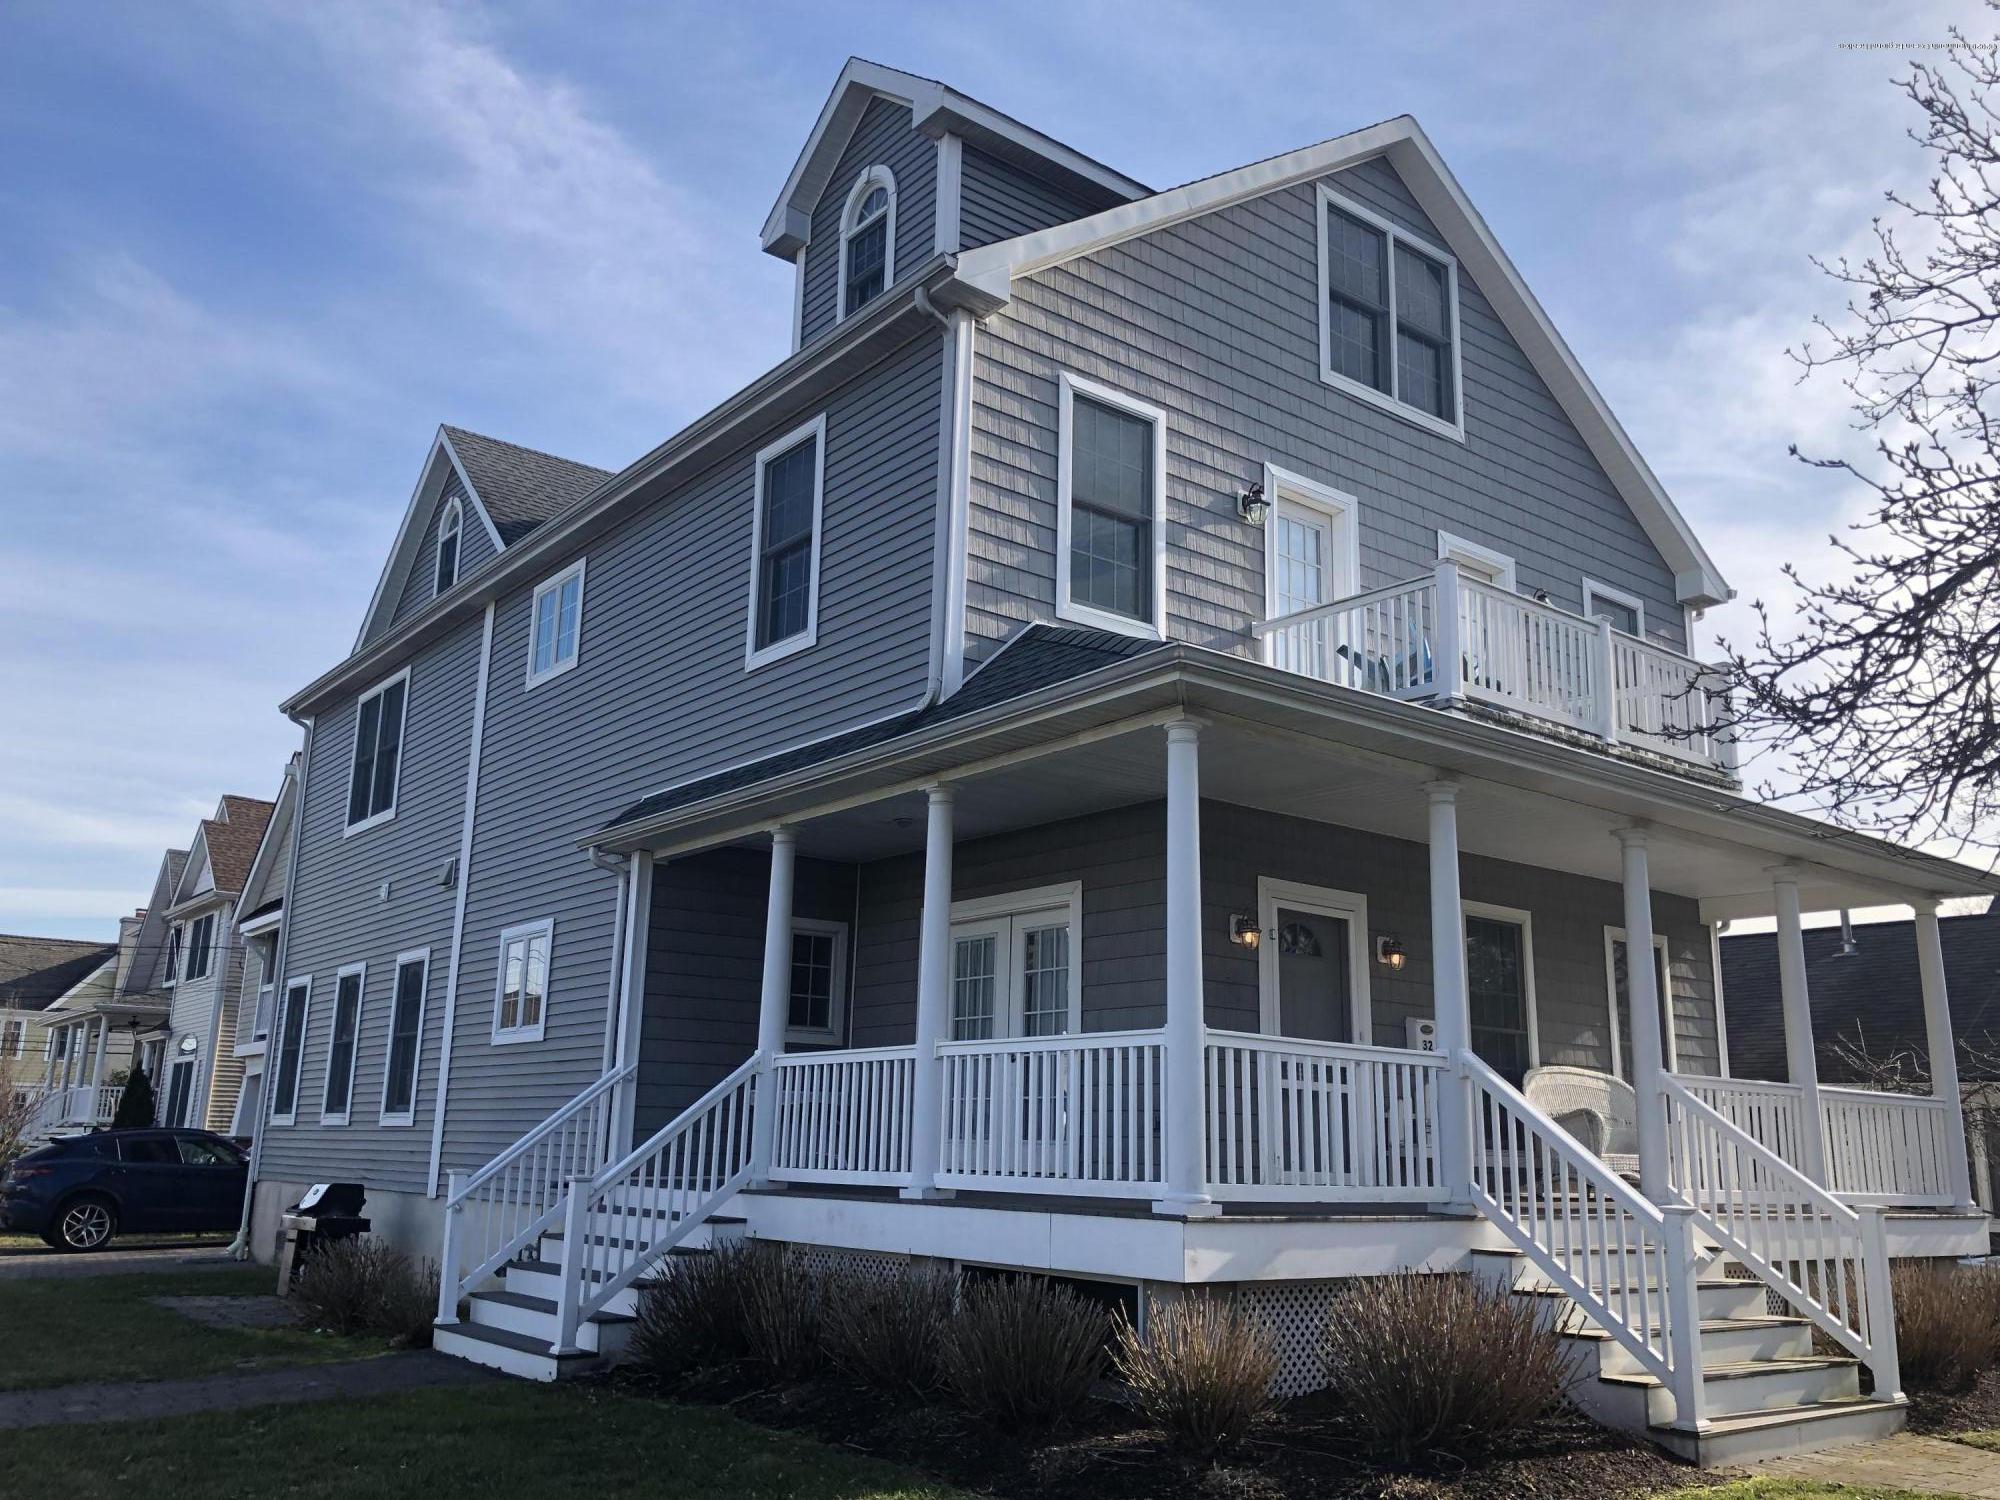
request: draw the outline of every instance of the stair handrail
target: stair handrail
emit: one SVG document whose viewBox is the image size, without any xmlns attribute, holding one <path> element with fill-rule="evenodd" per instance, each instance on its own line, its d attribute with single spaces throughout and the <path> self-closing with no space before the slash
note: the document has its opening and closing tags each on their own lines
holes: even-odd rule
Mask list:
<svg viewBox="0 0 2000 1500">
<path fill-rule="evenodd" d="M 1662 1079 L 1668 1115 L 1668 1170 L 1670 1183 L 1693 1209 L 1697 1224 L 1761 1281 L 1869 1367 L 1878 1399 L 1898 1399 L 1901 1394 L 1892 1291 L 1881 1207 L 1852 1207 L 1714 1109 L 1677 1079 Z"/>
<path fill-rule="evenodd" d="M 1675 1396 L 1674 1427 L 1695 1431 L 1703 1421 L 1697 1258 L 1690 1212 L 1682 1205 L 1656 1206 L 1531 1102 L 1469 1048 L 1457 1056 L 1468 1097 L 1470 1186 L 1473 1203 L 1532 1263 Z M 1602 1268 L 1601 1279 L 1587 1274 L 1594 1263 Z"/>
<path fill-rule="evenodd" d="M 638 1071 L 634 1062 L 608 1071 L 471 1174 L 449 1174 L 440 1259 L 438 1323 L 456 1323 L 458 1301 L 556 1221 L 571 1177 L 595 1171 L 610 1150 L 611 1092 Z M 468 1209 L 481 1212 L 480 1241 L 486 1252 L 476 1267 L 460 1273 Z M 503 1220 L 498 1240 L 493 1233 L 495 1218 Z M 519 1219 L 508 1228 L 507 1217 Z"/>
<path fill-rule="evenodd" d="M 575 1351 L 578 1326 L 678 1246 L 751 1179 L 753 1119 L 758 1080 L 769 1070 L 768 1055 L 756 1052 L 663 1127 L 622 1158 L 571 1184 L 563 1205 L 564 1232 L 554 1355 Z M 630 1235 L 592 1234 L 593 1220 L 613 1208 L 612 1195 L 629 1191 L 663 1229 L 642 1239 L 645 1218 L 633 1211 Z"/>
</svg>

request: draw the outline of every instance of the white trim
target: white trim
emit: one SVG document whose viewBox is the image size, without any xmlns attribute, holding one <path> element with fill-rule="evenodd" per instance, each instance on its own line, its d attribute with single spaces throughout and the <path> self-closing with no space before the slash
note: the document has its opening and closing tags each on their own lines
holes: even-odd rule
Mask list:
<svg viewBox="0 0 2000 1500">
<path fill-rule="evenodd" d="M 389 807 L 355 822 L 343 824 L 342 838 L 352 836 L 394 819 L 396 815 L 407 746 L 408 711 L 410 694 L 411 667 L 407 665 L 356 696 L 353 702 L 353 721 L 350 744 L 349 773 L 342 809 L 343 820 L 352 806 L 353 777 L 358 753 L 358 739 L 363 707 L 369 699 L 379 696 L 399 681 L 405 685 L 399 726 L 397 767 Z M 379 751 L 380 722 L 378 718 L 377 747 Z M 371 782 L 373 775 L 373 763 L 371 759 Z"/>
<path fill-rule="evenodd" d="M 385 1040 L 382 1089 L 378 1105 L 378 1124 L 385 1127 L 409 1127 L 414 1124 L 416 1100 L 419 1089 L 424 1030 L 427 1017 L 429 980 L 431 976 L 431 948 L 426 946 L 398 953 L 395 957 Z M 423 981 L 418 993 L 415 1050 L 411 1064 L 409 1109 L 401 1111 L 389 1111 L 388 1092 L 393 1069 L 396 1010 L 400 995 L 400 981 L 403 968 L 412 963 L 421 963 L 423 970 Z"/>
<path fill-rule="evenodd" d="M 1471 900 L 1461 900 L 1461 923 L 1468 916 L 1517 925 L 1522 929 L 1525 1022 L 1529 1044 L 1528 1067 L 1539 1067 L 1541 1056 L 1536 992 L 1532 913 L 1525 909 Z"/>
<path fill-rule="evenodd" d="M 1276 932 L 1278 906 L 1344 920 L 1350 926 L 1348 947 L 1350 1004 L 1349 1027 L 1352 1045 L 1372 1045 L 1371 957 L 1366 895 L 1361 893 L 1262 876 L 1258 878 L 1258 927 L 1266 935 Z M 1257 952 L 1259 983 L 1259 1030 L 1268 1035 L 1283 1036 L 1278 955 L 1276 941 L 1260 941 Z"/>
<path fill-rule="evenodd" d="M 1059 378 L 1059 445 L 1058 454 L 1056 615 L 1060 619 L 1139 638 L 1163 641 L 1166 637 L 1165 444 L 1167 417 L 1163 409 L 1064 369 Z M 1151 620 L 1141 620 L 1071 601 L 1073 410 L 1078 395 L 1139 417 L 1153 424 L 1153 472 L 1152 515 L 1149 529 L 1152 554 Z"/>
<path fill-rule="evenodd" d="M 318 1123 L 324 1127 L 340 1127 L 350 1124 L 354 1103 L 353 1092 L 358 1070 L 362 1025 L 365 1013 L 367 965 L 364 961 L 343 966 L 336 971 L 325 1066 L 323 1072 L 321 1109 Z M 334 1038 L 338 1023 L 341 985 L 350 976 L 358 979 L 353 1033 L 346 1090 L 346 1108 L 337 1113 L 329 1113 L 326 1108 L 327 1096 L 333 1075 Z"/>
<path fill-rule="evenodd" d="M 934 254 L 941 256 L 958 253 L 962 236 L 962 179 L 963 171 L 962 138 L 955 133 L 947 132 L 937 141 L 934 223 Z"/>
<path fill-rule="evenodd" d="M 236 924 L 238 934 L 245 937 L 256 937 L 275 932 L 282 923 L 284 916 L 284 908 L 280 907 L 265 914 L 244 919 Z"/>
<path fill-rule="evenodd" d="M 1465 442 L 1457 258 L 1444 248 L 1406 230 L 1320 182 L 1316 190 L 1316 225 L 1320 379 L 1325 383 L 1440 436 Z M 1388 348 L 1383 353 L 1389 376 L 1389 388 L 1386 392 L 1337 371 L 1332 366 L 1331 318 L 1327 226 L 1329 208 L 1335 208 L 1383 234 Z M 1441 418 L 1401 399 L 1399 392 L 1398 332 L 1395 265 L 1399 244 L 1442 266 L 1446 279 L 1452 418 Z"/>
<path fill-rule="evenodd" d="M 1605 989 L 1611 1050 L 1611 1071 L 1614 1077 L 1626 1078 L 1621 1062 L 1622 1036 L 1616 1005 L 1614 944 L 1628 943 L 1626 927 L 1607 924 L 1604 928 L 1603 942 Z M 1652 945 L 1659 956 L 1659 972 L 1665 986 L 1658 998 L 1662 1009 L 1666 1045 L 1663 1064 L 1667 1072 L 1679 1072 L 1677 1034 L 1672 995 L 1672 969 L 1667 934 L 1655 932 Z"/>
<path fill-rule="evenodd" d="M 444 430 L 439 427 L 374 590 L 352 649 L 358 653 L 376 632 L 377 620 L 397 602 L 388 596 L 392 581 L 398 584 L 397 598 L 405 585 L 424 529 L 415 524 L 420 513 L 426 517 L 444 488 L 443 477 L 446 472 L 455 474 L 498 553 L 505 546 L 466 470 Z"/>
<path fill-rule="evenodd" d="M 456 584 L 463 571 L 463 506 L 459 497 L 453 496 L 446 504 L 440 518 L 437 547 L 434 556 L 433 597 L 446 592 Z M 449 531 L 456 538 L 452 556 L 453 577 L 448 581 L 442 578 L 443 543 Z"/>
<path fill-rule="evenodd" d="M 837 246 L 835 324 L 851 315 L 846 303 L 849 241 L 864 225 L 856 221 L 855 216 L 861 202 L 877 186 L 886 189 L 888 202 L 883 213 L 885 240 L 882 288 L 869 302 L 884 296 L 895 283 L 895 255 L 897 188 L 893 174 L 886 165 L 878 163 L 863 169 L 850 189 L 842 209 Z"/>
<path fill-rule="evenodd" d="M 1068 1012 L 1065 1035 L 1082 1032 L 1082 881 L 1075 880 L 951 902 L 950 921 L 954 949 L 961 925 L 1006 926 L 1007 932 L 999 961 L 1007 966 L 995 973 L 998 989 L 995 998 L 994 1039 L 1020 1037 L 1019 997 L 1013 980 L 1018 936 L 1013 924 L 1017 918 L 1060 909 L 1064 911 L 1070 935 Z M 947 984 L 952 977 L 948 966 Z"/>
<path fill-rule="evenodd" d="M 1472 565 L 1476 570 L 1493 572 L 1498 575 L 1494 586 L 1511 592 L 1517 590 L 1517 566 L 1515 558 L 1499 550 L 1440 529 L 1438 533 L 1438 561 L 1450 560 Z"/>
<path fill-rule="evenodd" d="M 1358 497 L 1266 461 L 1263 476 L 1264 495 L 1270 508 L 1264 526 L 1264 617 L 1268 620 L 1278 617 L 1277 584 L 1278 573 L 1277 540 L 1280 506 L 1286 503 L 1322 514 L 1329 523 L 1329 536 L 1335 550 L 1327 561 L 1328 595 L 1323 604 L 1360 592 L 1360 551 L 1361 507 Z M 1277 646 L 1274 634 L 1263 641 L 1265 660 L 1270 661 Z"/>
<path fill-rule="evenodd" d="M 805 289 L 806 247 L 802 245 L 793 257 L 794 267 L 792 321 L 792 350 L 795 354 L 802 344 Z"/>
<path fill-rule="evenodd" d="M 817 643 L 819 587 L 822 560 L 827 418 L 823 412 L 758 451 L 754 460 L 753 504 L 745 649 L 745 670 L 751 670 L 811 648 Z M 816 443 L 807 621 L 802 631 L 759 648 L 757 641 L 760 606 L 761 551 L 765 477 L 768 464 L 809 439 Z"/>
<path fill-rule="evenodd" d="M 847 1009 L 847 984 L 846 968 L 849 949 L 849 927 L 846 922 L 794 916 L 791 926 L 794 942 L 800 933 L 834 938 L 828 1027 L 824 1028 L 796 1027 L 789 1023 L 789 991 L 786 1042 L 809 1045 L 841 1045 L 844 1038 Z"/>
<path fill-rule="evenodd" d="M 544 1037 L 553 988 L 553 918 L 545 918 L 510 926 L 499 933 L 494 998 L 489 1039 L 493 1045 L 508 1045 L 541 1041 Z M 541 937 L 545 945 L 544 990 L 539 1014 L 533 1026 L 518 1025 L 503 1029 L 499 1024 L 506 977 L 506 953 L 509 945 L 516 940 L 531 940 Z M 524 953 L 524 985 L 527 968 Z"/>
<path fill-rule="evenodd" d="M 970 496 L 970 453 L 974 357 L 978 324 L 970 314 L 959 308 L 949 315 L 945 412 L 942 438 L 949 451 L 944 472 L 945 500 L 943 520 L 946 537 L 941 569 L 943 586 L 940 663 L 941 692 L 946 696 L 956 692 L 966 678 L 965 666 Z"/>
<path fill-rule="evenodd" d="M 585 579 L 587 557 L 581 557 L 537 585 L 533 593 L 528 624 L 527 658 L 524 687 L 530 689 L 563 675 L 576 667 L 580 659 L 586 588 Z M 542 601 L 553 594 L 560 609 L 560 590 L 572 577 L 577 581 L 577 613 L 573 648 L 568 658 L 557 658 L 548 668 L 538 671 L 536 667 L 536 654 Z M 558 616 L 556 641 L 560 642 L 560 621 Z"/>
<path fill-rule="evenodd" d="M 1711 967 L 1711 989 L 1718 1047 L 1718 1071 L 1720 1076 L 1731 1077 L 1728 1033 L 1720 944 L 1721 931 L 1727 922 L 1710 922 L 1704 924 L 1707 930 Z"/>
<path fill-rule="evenodd" d="M 1635 613 L 1636 628 L 1631 634 L 1640 638 L 1645 637 L 1645 608 L 1643 600 L 1633 593 L 1602 583 L 1584 574 L 1581 580 L 1584 619 L 1594 619 L 1592 605 L 1595 598 L 1627 607 Z"/>
</svg>

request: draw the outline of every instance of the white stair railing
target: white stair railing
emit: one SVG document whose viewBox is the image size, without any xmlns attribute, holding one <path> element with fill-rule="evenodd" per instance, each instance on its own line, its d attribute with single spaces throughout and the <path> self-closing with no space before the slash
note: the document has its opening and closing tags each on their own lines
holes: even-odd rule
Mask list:
<svg viewBox="0 0 2000 1500">
<path fill-rule="evenodd" d="M 1698 1225 L 1764 1283 L 1868 1366 L 1879 1399 L 1894 1399 L 1900 1392 L 1889 1265 L 1879 1208 L 1852 1209 L 1717 1112 L 1671 1076 L 1663 1082 L 1668 1116 L 1668 1168 L 1671 1185 L 1693 1207 Z"/>
<path fill-rule="evenodd" d="M 575 1351 L 578 1326 L 655 1265 L 749 1182 L 752 1163 L 752 1118 L 758 1082 L 767 1069 L 767 1056 L 756 1052 L 675 1119 L 621 1159 L 572 1184 L 563 1212 L 564 1232 L 555 1354 Z"/>
<path fill-rule="evenodd" d="M 1651 1203 L 1532 1104 L 1470 1050 L 1458 1054 L 1469 1095 L 1473 1202 L 1547 1278 L 1670 1390 L 1676 1401 L 1675 1427 L 1692 1430 L 1701 1423 L 1702 1380 L 1699 1344 L 1698 1261 L 1688 1209 L 1663 1209 Z"/>
<path fill-rule="evenodd" d="M 596 1171 L 607 1155 L 615 1086 L 637 1072 L 634 1063 L 605 1074 L 469 1177 L 453 1172 L 448 1181 L 441 1254 L 438 1322 L 456 1323 L 458 1301 L 558 1220 L 569 1180 Z M 469 1248 L 477 1260 L 469 1271 L 459 1270 Z"/>
</svg>

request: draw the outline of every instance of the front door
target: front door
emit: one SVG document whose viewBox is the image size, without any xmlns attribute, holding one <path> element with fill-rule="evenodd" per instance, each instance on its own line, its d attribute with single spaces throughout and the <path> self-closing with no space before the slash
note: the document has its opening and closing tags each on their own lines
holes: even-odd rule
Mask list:
<svg viewBox="0 0 2000 1500">
<path fill-rule="evenodd" d="M 1259 947 L 1262 1030 L 1284 1036 L 1326 1042 L 1365 1042 L 1365 969 L 1356 961 L 1366 932 L 1365 900 L 1357 894 L 1266 879 L 1260 882 Z"/>
<path fill-rule="evenodd" d="M 1468 912 L 1464 919 L 1472 1046 L 1475 1053 L 1517 1087 L 1533 1063 L 1529 1013 L 1530 955 L 1527 923 L 1520 918 Z"/>
</svg>

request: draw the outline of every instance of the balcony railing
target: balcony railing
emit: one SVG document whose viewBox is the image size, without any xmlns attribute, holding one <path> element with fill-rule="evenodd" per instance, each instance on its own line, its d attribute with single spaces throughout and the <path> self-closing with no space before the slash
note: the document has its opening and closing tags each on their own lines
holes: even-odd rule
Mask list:
<svg viewBox="0 0 2000 1500">
<path fill-rule="evenodd" d="M 1312 678 L 1402 699 L 1470 700 L 1595 736 L 1607 743 L 1633 744 L 1681 760 L 1732 773 L 1736 763 L 1726 686 L 1719 671 L 1594 619 L 1587 619 L 1471 578 L 1447 561 L 1430 577 L 1406 581 L 1264 622 L 1254 628 L 1274 665 Z"/>
</svg>

